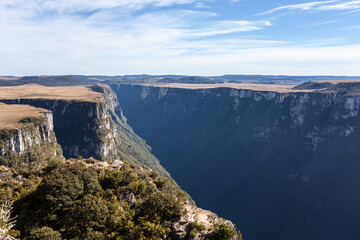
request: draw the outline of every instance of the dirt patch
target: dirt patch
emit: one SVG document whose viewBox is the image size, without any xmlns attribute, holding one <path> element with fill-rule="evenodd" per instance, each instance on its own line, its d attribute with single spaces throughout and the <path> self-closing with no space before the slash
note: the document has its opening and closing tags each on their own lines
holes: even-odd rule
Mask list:
<svg viewBox="0 0 360 240">
<path fill-rule="evenodd" d="M 48 87 L 40 85 L 34 84 L 29 84 L 25 85 L 6 87 L 0 87 L 0 99 L 35 99 L 70 100 L 86 101 L 95 102 L 102 101 L 102 94 L 93 91 L 85 86 L 77 86 L 55 87 Z"/>
<path fill-rule="evenodd" d="M 43 117 L 45 112 L 49 112 L 49 111 L 41 108 L 37 108 L 27 105 L 9 105 L 2 103 L 0 103 L 0 129 L 15 129 L 20 127 L 24 124 L 18 122 L 21 120 L 27 117 Z"/>
</svg>

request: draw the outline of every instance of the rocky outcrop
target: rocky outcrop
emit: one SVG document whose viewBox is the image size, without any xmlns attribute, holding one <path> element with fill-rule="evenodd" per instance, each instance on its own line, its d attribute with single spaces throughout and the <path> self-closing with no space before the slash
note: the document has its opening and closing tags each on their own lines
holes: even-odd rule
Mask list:
<svg viewBox="0 0 360 240">
<path fill-rule="evenodd" d="M 0 155 L 4 156 L 7 151 L 10 151 L 15 154 L 20 155 L 25 153 L 34 145 L 39 145 L 43 143 L 51 143 L 54 141 L 53 134 L 53 118 L 52 113 L 48 111 L 43 113 L 43 119 L 39 119 L 40 123 L 32 127 L 26 126 L 22 128 L 14 129 L 8 131 L 3 130 L 4 135 L 8 132 L 9 138 L 2 137 L 2 141 L 4 141 L 2 148 L 0 148 Z"/>
<path fill-rule="evenodd" d="M 172 239 L 179 240 L 208 240 L 211 234 L 214 229 L 214 226 L 223 224 L 231 229 L 236 226 L 231 222 L 226 220 L 219 217 L 214 213 L 210 211 L 199 208 L 190 203 L 188 203 L 184 206 L 185 210 L 185 214 L 181 216 L 179 220 L 173 223 L 172 224 Z M 200 227 L 191 233 L 191 231 L 195 228 L 194 226 Z"/>
<path fill-rule="evenodd" d="M 152 146 L 154 153 L 173 177 L 193 198 L 200 207 L 213 211 L 231 220 L 241 227 L 245 239 L 348 239 L 360 236 L 360 231 L 353 222 L 357 222 L 359 205 L 356 199 L 360 199 L 360 178 L 358 174 L 360 170 L 360 162 L 356 160 L 360 157 L 360 95 L 355 91 L 357 86 L 352 84 L 350 93 L 343 86 L 319 91 L 287 92 L 258 91 L 227 88 L 201 89 L 187 89 L 126 85 L 112 85 L 130 125 L 142 137 Z"/>
<path fill-rule="evenodd" d="M 43 109 L 42 117 L 38 118 L 25 118 L 19 122 L 23 123 L 19 127 L 12 129 L 1 129 L 0 132 L 1 137 L 0 140 L 0 163 L 7 166 L 19 168 L 26 167 L 40 167 L 45 165 L 49 161 L 58 158 L 62 158 L 62 151 L 56 140 L 53 130 L 53 116 L 51 112 Z"/>
<path fill-rule="evenodd" d="M 15 238 L 8 235 L 7 235 L 0 233 L 0 240 L 17 240 Z"/>
</svg>

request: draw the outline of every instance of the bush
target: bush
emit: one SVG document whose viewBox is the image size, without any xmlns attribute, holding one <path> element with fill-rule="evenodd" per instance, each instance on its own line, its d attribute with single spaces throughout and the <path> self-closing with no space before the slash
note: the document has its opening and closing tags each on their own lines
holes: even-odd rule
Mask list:
<svg viewBox="0 0 360 240">
<path fill-rule="evenodd" d="M 22 119 L 18 122 L 21 123 L 26 124 L 30 124 L 30 123 L 35 125 L 37 126 L 41 124 L 44 120 L 43 118 L 35 117 L 27 117 Z"/>
<path fill-rule="evenodd" d="M 155 214 L 155 213 L 165 220 L 169 220 L 170 218 L 179 217 L 182 213 L 184 203 L 187 199 L 185 193 L 180 190 L 174 183 L 165 178 L 158 178 L 161 179 L 161 189 L 151 195 L 150 199 L 144 204 L 145 210 L 151 214 Z M 158 185 L 159 181 L 155 184 Z"/>
<path fill-rule="evenodd" d="M 124 177 L 122 172 L 114 170 L 111 170 L 107 171 L 101 182 L 101 187 L 102 185 L 103 189 L 113 189 L 117 188 L 122 185 L 123 185 L 124 181 Z"/>
<path fill-rule="evenodd" d="M 62 240 L 61 235 L 58 231 L 56 231 L 49 227 L 45 226 L 44 227 L 38 228 L 32 231 L 30 238 L 30 239 L 35 240 Z"/>
<path fill-rule="evenodd" d="M 202 225 L 196 222 L 193 222 L 189 224 L 189 231 L 190 229 L 189 235 L 190 237 L 194 238 L 201 232 L 206 229 L 205 226 Z"/>
<path fill-rule="evenodd" d="M 129 188 L 133 193 L 138 194 L 143 194 L 145 192 L 147 185 L 148 184 L 144 181 L 142 180 L 138 180 L 134 182 L 132 182 L 129 184 Z"/>
<path fill-rule="evenodd" d="M 210 236 L 210 240 L 242 240 L 242 236 L 241 236 L 240 232 L 236 231 L 235 227 L 229 222 L 225 221 L 222 222 L 222 223 L 214 225 L 213 231 L 212 232 Z"/>
<path fill-rule="evenodd" d="M 101 181 L 101 186 L 105 189 L 116 189 L 119 187 L 128 185 L 130 183 L 135 181 L 139 179 L 139 178 L 138 174 L 133 171 L 129 170 L 124 167 L 119 171 L 120 170 L 108 170 L 105 174 Z"/>
<path fill-rule="evenodd" d="M 67 169 L 63 168 L 57 169 L 45 176 L 42 182 L 37 189 L 37 193 L 39 198 L 39 202 L 43 202 L 45 200 L 44 204 L 51 209 L 55 210 L 55 211 L 71 205 L 74 201 L 87 194 L 93 194 L 97 192 L 101 189 L 96 176 L 96 172 L 94 170 L 85 168 L 80 164 L 75 164 Z"/>
</svg>

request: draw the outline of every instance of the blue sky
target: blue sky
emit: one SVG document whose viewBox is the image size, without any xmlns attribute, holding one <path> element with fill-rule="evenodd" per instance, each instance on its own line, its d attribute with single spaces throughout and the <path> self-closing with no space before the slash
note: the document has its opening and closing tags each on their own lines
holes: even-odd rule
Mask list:
<svg viewBox="0 0 360 240">
<path fill-rule="evenodd" d="M 200 75 L 246 74 L 332 75 L 360 75 L 360 0 L 329 0 L 325 1 L 271 0 L 128 0 L 0 0 L 0 75 L 84 74 L 120 75 L 125 74 L 177 74 Z"/>
</svg>

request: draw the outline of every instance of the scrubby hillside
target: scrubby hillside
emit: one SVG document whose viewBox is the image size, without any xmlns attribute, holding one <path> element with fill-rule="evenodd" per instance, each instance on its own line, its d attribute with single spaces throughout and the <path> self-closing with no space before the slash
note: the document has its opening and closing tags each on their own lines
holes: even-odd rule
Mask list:
<svg viewBox="0 0 360 240">
<path fill-rule="evenodd" d="M 67 239 L 166 239 L 241 239 L 241 235 L 237 232 L 232 223 L 221 219 L 211 212 L 199 209 L 190 203 L 186 196 L 173 181 L 163 177 L 151 170 L 145 170 L 138 165 L 133 165 L 126 163 L 116 167 L 91 159 L 72 159 L 64 163 L 50 166 L 40 171 L 17 171 L 0 166 L 0 204 L 4 204 L 4 200 L 14 201 L 13 216 L 16 216 L 16 224 L 14 228 L 6 233 L 22 239 L 54 240 Z"/>
</svg>

